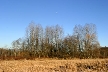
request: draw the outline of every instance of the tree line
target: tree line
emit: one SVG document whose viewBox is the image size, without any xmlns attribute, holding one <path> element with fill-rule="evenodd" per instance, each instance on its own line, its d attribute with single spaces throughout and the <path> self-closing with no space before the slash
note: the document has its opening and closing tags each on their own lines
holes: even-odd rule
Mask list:
<svg viewBox="0 0 108 72">
<path fill-rule="evenodd" d="M 75 25 L 74 29 L 73 30 L 73 34 L 65 36 L 64 37 L 64 32 L 62 27 L 58 25 L 52 26 L 46 26 L 46 28 L 43 28 L 40 24 L 36 24 L 33 22 L 31 22 L 28 27 L 27 26 L 26 32 L 24 37 L 13 41 L 12 44 L 12 48 L 10 49 L 4 49 L 0 48 L 0 58 L 3 59 L 22 59 L 26 58 L 26 59 L 43 58 L 79 58 L 83 59 L 88 58 L 98 58 L 103 55 L 100 54 L 100 46 L 97 35 L 96 26 L 95 24 L 85 24 L 84 26 L 82 25 Z"/>
</svg>

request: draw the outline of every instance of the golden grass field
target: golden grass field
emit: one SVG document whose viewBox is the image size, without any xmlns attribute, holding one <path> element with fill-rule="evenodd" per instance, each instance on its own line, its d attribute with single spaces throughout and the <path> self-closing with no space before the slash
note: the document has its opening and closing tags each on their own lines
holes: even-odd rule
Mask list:
<svg viewBox="0 0 108 72">
<path fill-rule="evenodd" d="M 36 59 L 34 60 L 8 60 L 10 61 L 2 60 L 0 62 L 0 72 L 108 72 L 108 59 L 79 59 L 65 60 L 49 59 Z"/>
</svg>

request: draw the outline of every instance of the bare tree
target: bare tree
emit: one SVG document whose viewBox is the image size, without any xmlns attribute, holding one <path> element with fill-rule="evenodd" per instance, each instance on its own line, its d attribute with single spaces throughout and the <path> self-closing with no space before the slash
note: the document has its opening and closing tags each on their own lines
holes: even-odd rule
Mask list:
<svg viewBox="0 0 108 72">
<path fill-rule="evenodd" d="M 26 33 L 27 37 L 26 35 L 28 47 L 31 52 L 30 53 L 31 56 L 36 56 L 37 53 L 39 56 L 39 52 L 40 52 L 42 47 L 41 46 L 43 42 L 42 43 L 43 39 L 43 29 L 41 25 L 39 24 L 35 25 L 35 23 L 33 22 L 31 22 L 26 31 Z"/>
<path fill-rule="evenodd" d="M 12 44 L 14 51 L 14 55 L 15 57 L 20 55 L 21 43 L 22 45 L 21 40 L 21 38 L 18 39 L 13 41 Z"/>
<path fill-rule="evenodd" d="M 31 22 L 27 28 L 26 31 L 26 35 L 24 39 L 20 38 L 12 42 L 12 45 L 14 49 L 9 52 L 8 51 L 8 50 L 1 52 L 3 51 L 0 51 L 0 55 L 1 53 L 3 56 L 4 52 L 7 57 L 7 54 L 12 56 L 17 57 L 19 56 L 25 58 L 46 57 L 51 57 L 66 58 L 70 57 L 73 58 L 77 57 L 78 58 L 98 58 L 100 56 L 100 52 L 99 51 L 100 45 L 98 41 L 96 30 L 96 28 L 95 24 L 85 24 L 84 26 L 80 25 L 76 25 L 74 28 L 73 35 L 69 35 L 65 37 L 64 36 L 63 28 L 62 27 L 58 25 L 52 26 L 47 26 L 44 30 L 43 28 L 40 24 L 36 24 L 33 22 Z M 9 53 L 11 54 L 8 54 Z M 12 55 L 13 54 L 15 55 Z"/>
<path fill-rule="evenodd" d="M 85 24 L 85 26 L 77 25 L 75 26 L 74 31 L 74 35 L 77 39 L 78 46 L 77 46 L 80 53 L 85 52 L 85 54 L 86 52 L 85 57 L 90 58 L 91 58 L 93 54 L 92 53 L 94 52 L 92 52 L 94 48 L 94 44 L 95 46 L 98 45 L 96 46 L 100 45 L 97 43 L 99 43 L 97 39 L 96 27 L 95 24 Z M 98 48 L 97 46 L 96 48 Z"/>
<path fill-rule="evenodd" d="M 77 57 L 81 55 L 82 52 L 84 47 L 83 42 L 84 36 L 83 35 L 84 29 L 83 31 L 83 26 L 79 25 L 76 25 L 74 28 L 73 37 L 74 35 L 75 41 L 75 45 L 77 45 L 75 49 L 77 50 L 77 55 L 78 53 Z"/>
<path fill-rule="evenodd" d="M 84 34 L 83 32 L 84 36 L 84 43 L 85 49 L 87 52 L 87 56 L 91 58 L 93 54 L 92 55 L 92 51 L 96 48 L 99 48 L 99 43 L 97 37 L 96 27 L 95 24 L 85 24 L 84 29 Z M 95 44 L 95 48 L 94 46 Z"/>
</svg>

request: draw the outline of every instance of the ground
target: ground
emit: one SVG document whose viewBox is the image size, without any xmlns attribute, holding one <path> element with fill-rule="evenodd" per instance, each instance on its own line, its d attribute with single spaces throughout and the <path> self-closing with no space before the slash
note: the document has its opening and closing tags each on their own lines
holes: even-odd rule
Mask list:
<svg viewBox="0 0 108 72">
<path fill-rule="evenodd" d="M 8 60 L 10 61 L 5 60 L 1 60 L 0 63 L 0 72 L 108 72 L 108 59 L 73 59 L 69 60 L 71 59 L 66 60 L 50 59 L 42 59 L 28 60 L 24 59 L 26 60 Z"/>
</svg>

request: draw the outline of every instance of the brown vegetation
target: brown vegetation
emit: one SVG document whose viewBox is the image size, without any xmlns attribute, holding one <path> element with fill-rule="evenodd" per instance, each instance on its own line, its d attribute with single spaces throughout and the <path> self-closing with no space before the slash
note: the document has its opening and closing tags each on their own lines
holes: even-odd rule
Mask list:
<svg viewBox="0 0 108 72">
<path fill-rule="evenodd" d="M 108 59 L 75 59 L 71 60 L 67 59 L 69 60 L 65 60 L 49 59 L 37 59 L 33 60 L 12 60 L 8 61 L 4 60 L 5 61 L 0 61 L 0 72 L 107 72 L 108 70 Z"/>
<path fill-rule="evenodd" d="M 108 47 L 104 46 L 106 47 L 101 47 L 100 50 L 100 58 L 108 58 Z"/>
</svg>

